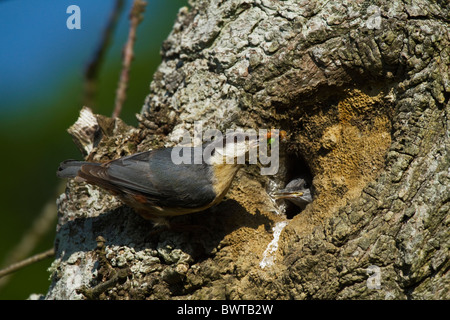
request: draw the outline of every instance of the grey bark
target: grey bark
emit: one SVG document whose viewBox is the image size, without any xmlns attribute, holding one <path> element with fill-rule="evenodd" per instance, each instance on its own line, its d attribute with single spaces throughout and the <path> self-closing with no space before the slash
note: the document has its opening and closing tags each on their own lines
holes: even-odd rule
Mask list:
<svg viewBox="0 0 450 320">
<path fill-rule="evenodd" d="M 157 232 L 130 209 L 98 188 L 71 181 L 65 193 L 58 199 L 59 219 L 55 244 L 57 256 L 51 267 L 52 281 L 46 299 L 85 298 L 82 291 L 108 281 L 108 288 L 95 297 L 103 299 L 248 299 L 448 299 L 450 286 L 449 268 L 450 154 L 449 124 L 450 9 L 447 1 L 320 1 L 219 0 L 213 1 L 191 1 L 191 9 L 182 8 L 162 51 L 163 60 L 152 81 L 149 94 L 139 116 L 140 127 L 136 129 L 100 117 L 103 137 L 90 154 L 88 159 L 102 161 L 137 151 L 178 143 L 180 129 L 192 129 L 194 121 L 203 120 L 203 128 L 278 128 L 288 131 L 288 142 L 282 145 L 281 171 L 275 176 L 260 176 L 258 167 L 249 166 L 241 170 L 224 202 L 205 212 L 179 218 L 176 222 L 197 225 L 201 230 Z M 283 206 L 273 202 L 268 194 L 274 185 L 283 186 L 291 176 L 302 172 L 311 173 L 316 194 L 314 201 L 303 211 L 283 215 Z M 116 274 L 125 268 L 129 272 L 126 280 L 109 285 Z M 105 238 L 103 250 L 97 249 L 96 236 Z M 274 240 L 275 225 L 282 234 Z"/>
</svg>

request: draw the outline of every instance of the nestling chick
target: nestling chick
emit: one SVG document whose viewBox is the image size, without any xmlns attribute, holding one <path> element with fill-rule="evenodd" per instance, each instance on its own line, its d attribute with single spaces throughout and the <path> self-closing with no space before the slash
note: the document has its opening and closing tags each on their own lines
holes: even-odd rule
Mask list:
<svg viewBox="0 0 450 320">
<path fill-rule="evenodd" d="M 82 161 L 68 160 L 61 163 L 57 172 L 57 176 L 63 178 L 74 178 L 103 188 L 131 207 L 144 218 L 151 220 L 156 223 L 164 223 L 166 217 L 182 215 L 202 211 L 220 202 L 226 194 L 234 177 L 243 164 L 236 159 L 241 159 L 251 150 L 256 150 L 259 140 L 255 137 L 250 137 L 241 132 L 234 132 L 221 139 L 204 144 L 201 149 L 210 151 L 207 161 L 203 161 L 199 164 L 173 163 L 172 158 L 174 148 L 164 148 L 134 154 L 104 163 L 94 163 Z"/>
<path fill-rule="evenodd" d="M 304 209 L 308 203 L 312 202 L 312 194 L 307 182 L 302 178 L 296 178 L 288 183 L 285 188 L 273 193 L 274 199 L 284 199 L 288 200 L 302 209 Z"/>
</svg>

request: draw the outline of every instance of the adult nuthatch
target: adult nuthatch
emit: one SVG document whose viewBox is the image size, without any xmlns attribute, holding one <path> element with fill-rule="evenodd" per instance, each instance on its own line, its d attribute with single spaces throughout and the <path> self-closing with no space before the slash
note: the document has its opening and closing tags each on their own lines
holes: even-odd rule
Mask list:
<svg viewBox="0 0 450 320">
<path fill-rule="evenodd" d="M 56 175 L 63 178 L 74 178 L 103 188 L 119 198 L 123 202 L 131 207 L 144 218 L 151 220 L 157 223 L 165 221 L 165 218 L 202 211 L 220 202 L 226 194 L 234 177 L 243 164 L 236 160 L 245 156 L 252 149 L 256 149 L 259 141 L 256 137 L 250 137 L 241 132 L 234 132 L 221 139 L 217 139 L 202 146 L 202 150 L 210 150 L 210 157 L 207 162 L 203 161 L 199 164 L 194 163 L 188 164 L 184 163 L 176 164 L 172 161 L 172 152 L 174 148 L 163 148 L 134 154 L 104 163 L 95 163 L 71 160 L 67 160 L 61 163 Z"/>
<path fill-rule="evenodd" d="M 285 188 L 273 193 L 274 199 L 284 199 L 288 200 L 296 205 L 301 208 L 304 209 L 308 203 L 312 202 L 312 196 L 310 188 L 308 187 L 308 183 L 302 178 L 296 178 L 288 183 Z"/>
</svg>

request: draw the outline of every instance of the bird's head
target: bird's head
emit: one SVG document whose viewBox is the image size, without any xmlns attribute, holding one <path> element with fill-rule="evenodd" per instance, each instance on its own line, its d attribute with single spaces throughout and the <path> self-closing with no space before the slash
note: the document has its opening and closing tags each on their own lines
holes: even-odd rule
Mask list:
<svg viewBox="0 0 450 320">
<path fill-rule="evenodd" d="M 257 135 L 238 131 L 238 132 L 227 133 L 222 139 L 217 139 L 207 144 L 205 148 L 206 154 L 210 155 L 209 161 L 213 165 L 227 164 L 232 165 L 242 165 L 246 163 L 246 158 L 249 157 L 256 163 L 257 148 L 259 143 L 259 139 Z"/>
</svg>

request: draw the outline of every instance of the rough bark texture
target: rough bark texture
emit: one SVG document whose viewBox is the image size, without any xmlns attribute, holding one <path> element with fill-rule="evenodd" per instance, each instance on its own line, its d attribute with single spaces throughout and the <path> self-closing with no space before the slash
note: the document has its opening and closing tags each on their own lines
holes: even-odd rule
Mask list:
<svg viewBox="0 0 450 320">
<path fill-rule="evenodd" d="M 202 120 L 204 128 L 278 128 L 288 131 L 288 142 L 282 145 L 281 169 L 276 176 L 260 176 L 256 165 L 241 170 L 224 202 L 205 212 L 177 218 L 175 222 L 199 225 L 201 230 L 153 232 L 151 224 L 98 188 L 70 181 L 66 193 L 59 198 L 59 219 L 56 243 L 57 257 L 52 266 L 52 282 L 47 299 L 85 298 L 77 289 L 94 287 L 111 279 L 115 272 L 128 268 L 128 279 L 115 282 L 94 297 L 105 299 L 245 299 L 450 299 L 449 255 L 450 165 L 450 79 L 450 10 L 448 1 L 435 0 L 353 1 L 290 1 L 250 0 L 202 1 L 191 1 L 191 9 L 181 8 L 172 32 L 163 45 L 163 61 L 155 75 L 146 102 L 139 117 L 140 129 L 131 128 L 119 121 L 102 125 L 103 137 L 88 158 L 103 161 L 136 151 L 177 143 L 180 129 L 192 129 L 193 121 Z M 286 217 L 283 207 L 272 201 L 267 192 L 299 173 L 311 174 L 316 192 L 314 202 L 300 213 L 291 208 Z M 97 249 L 96 236 L 106 238 L 104 249 Z"/>
</svg>

